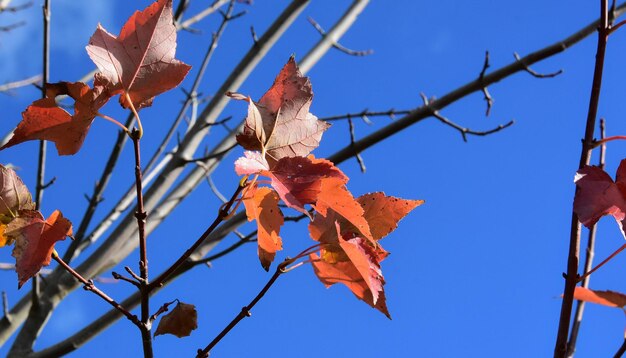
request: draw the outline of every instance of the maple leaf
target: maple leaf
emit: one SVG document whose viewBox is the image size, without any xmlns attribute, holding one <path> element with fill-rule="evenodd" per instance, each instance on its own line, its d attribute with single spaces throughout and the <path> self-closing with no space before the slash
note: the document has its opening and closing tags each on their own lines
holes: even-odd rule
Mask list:
<svg viewBox="0 0 626 358">
<path fill-rule="evenodd" d="M 243 131 L 237 137 L 237 142 L 246 149 L 259 151 L 266 150 L 268 162 L 272 163 L 286 157 L 302 157 L 307 155 L 318 146 L 324 131 L 329 128 L 330 124 L 319 120 L 309 111 L 313 95 L 310 81 L 300 73 L 292 56 L 281 70 L 270 88 L 256 104 L 249 97 L 238 94 L 228 93 L 233 99 L 246 100 L 249 104 L 248 115 L 245 121 Z"/>
<path fill-rule="evenodd" d="M 624 308 L 626 305 L 626 294 L 618 292 L 612 291 L 608 291 L 591 290 L 583 287 L 577 286 L 574 292 L 574 299 L 582 301 L 589 302 L 606 306 L 611 307 L 617 307 Z"/>
<path fill-rule="evenodd" d="M 178 302 L 175 308 L 169 313 L 162 317 L 154 334 L 155 337 L 159 335 L 168 334 L 174 335 L 180 338 L 188 336 L 198 327 L 197 322 L 197 312 L 194 305 L 181 302 Z"/>
<path fill-rule="evenodd" d="M 151 106 L 154 96 L 176 87 L 182 81 L 191 67 L 175 59 L 176 45 L 176 29 L 173 23 L 171 0 L 159 0 L 142 11 L 135 12 L 125 24 L 117 37 L 109 33 L 100 24 L 90 39 L 89 44 L 86 48 L 89 55 L 101 72 L 95 76 L 94 86 L 103 86 L 113 95 L 127 93 L 136 109 Z M 120 104 L 125 108 L 131 108 L 125 95 L 121 95 Z"/>
<path fill-rule="evenodd" d="M 59 155 L 71 155 L 76 153 L 81 147 L 88 131 L 99 110 L 108 100 L 110 96 L 103 88 L 98 87 L 93 90 L 86 84 L 81 82 L 62 82 L 51 84 L 46 84 L 46 98 L 35 101 L 22 112 L 22 120 L 15 130 L 11 139 L 0 150 L 30 140 L 48 140 L 54 142 Z M 67 95 L 75 100 L 73 115 L 57 105 L 55 98 L 61 95 Z"/>
<path fill-rule="evenodd" d="M 348 182 L 348 177 L 331 162 L 324 159 L 317 159 L 311 156 L 307 157 L 288 157 L 280 159 L 269 171 L 263 171 L 262 174 L 268 176 L 271 180 L 272 187 L 276 190 L 280 197 L 287 206 L 309 215 L 308 211 L 304 207 L 305 204 L 311 204 L 316 203 L 320 194 L 324 180 L 333 178 L 339 182 L 344 183 Z"/>
<path fill-rule="evenodd" d="M 603 215 L 611 215 L 619 222 L 621 222 L 621 230 L 624 235 L 624 220 L 626 216 L 626 160 L 622 160 L 618 168 L 615 181 L 605 172 L 601 168 L 593 166 L 586 166 L 578 171 L 575 178 L 575 182 L 578 188 L 574 200 L 574 211 L 577 215 L 580 222 L 589 228 L 593 226 Z"/>
<path fill-rule="evenodd" d="M 52 213 L 49 218 L 45 220 L 39 211 L 31 210 L 20 211 L 20 215 L 7 224 L 4 234 L 10 237 L 15 241 L 15 246 L 11 256 L 16 257 L 16 269 L 18 276 L 18 289 L 32 277 L 39 272 L 42 266 L 49 265 L 54 247 L 54 244 L 72 233 L 72 225 L 70 221 L 63 217 L 58 210 Z"/>
<path fill-rule="evenodd" d="M 254 186 L 247 191 L 246 196 L 243 200 L 249 222 L 256 219 L 258 228 L 258 255 L 264 269 L 267 271 L 275 257 L 276 251 L 282 250 L 282 241 L 279 235 L 280 229 L 284 222 L 283 215 L 278 205 L 279 199 L 277 193 L 268 187 L 263 187 L 259 188 Z"/>
<path fill-rule="evenodd" d="M 13 169 L 0 165 L 0 222 L 5 224 L 17 215 L 18 211 L 34 209 L 34 203 L 32 202 L 31 195 L 26 186 Z"/>
<path fill-rule="evenodd" d="M 360 299 L 377 309 L 390 318 L 386 305 L 383 285 L 385 283 L 380 264 L 389 254 L 377 242 L 396 228 L 399 221 L 416 207 L 422 204 L 423 200 L 408 200 L 391 197 L 379 192 L 364 195 L 354 200 L 361 209 L 360 215 L 353 209 L 345 194 L 337 194 L 345 189 L 342 184 L 328 180 L 329 184 L 334 186 L 335 190 L 322 189 L 322 193 L 328 193 L 329 199 L 319 200 L 326 207 L 325 212 L 318 212 L 309 226 L 311 238 L 323 244 L 320 255 L 314 254 L 310 255 L 315 274 L 326 287 L 340 282 L 345 285 Z M 359 217 L 365 221 L 365 226 L 371 231 L 370 238 L 366 237 L 362 229 L 353 222 Z M 337 200 L 338 204 L 346 200 L 347 204 L 343 207 L 332 202 L 331 198 L 337 196 L 345 198 Z M 344 214 L 337 212 L 336 208 L 344 210 Z M 345 212 L 352 212 L 346 216 Z"/>
</svg>

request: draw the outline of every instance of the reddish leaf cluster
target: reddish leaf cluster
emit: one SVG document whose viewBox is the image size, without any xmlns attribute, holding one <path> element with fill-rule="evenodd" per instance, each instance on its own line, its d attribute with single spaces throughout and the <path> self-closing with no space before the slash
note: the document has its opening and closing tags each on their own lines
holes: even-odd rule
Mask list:
<svg viewBox="0 0 626 358">
<path fill-rule="evenodd" d="M 258 253 L 262 266 L 268 270 L 278 250 L 282 250 L 282 241 L 279 235 L 284 220 L 279 205 L 280 199 L 287 206 L 307 215 L 312 219 L 309 229 L 311 237 L 319 243 L 319 254 L 314 253 L 309 256 L 316 275 L 327 287 L 337 283 L 343 283 L 359 298 L 389 317 L 383 288 L 384 280 L 379 263 L 389 255 L 377 242 L 396 228 L 398 221 L 423 202 L 419 200 L 405 200 L 387 196 L 382 193 L 367 194 L 355 200 L 346 186 L 348 177 L 329 160 L 313 158 L 310 152 L 318 146 L 323 132 L 330 126 L 309 112 L 313 94 L 309 79 L 301 75 L 292 56 L 280 72 L 272 86 L 258 102 L 253 102 L 249 97 L 234 93 L 227 95 L 248 102 L 248 112 L 242 133 L 237 136 L 238 143 L 248 150 L 235 163 L 235 169 L 238 175 L 256 175 L 242 197 L 249 221 L 256 220 L 258 227 Z M 269 177 L 271 187 L 260 187 L 255 178 L 259 175 Z M 307 208 L 308 204 L 314 209 L 313 215 Z"/>
<path fill-rule="evenodd" d="M 31 195 L 22 181 L 12 169 L 0 165 L 0 247 L 15 244 L 12 254 L 16 260 L 16 269 L 18 276 L 18 288 L 40 271 L 41 267 L 50 263 L 55 243 L 72 234 L 72 224 L 58 211 L 53 212 L 46 220 L 39 211 L 34 210 L 35 206 L 31 199 Z"/>
<path fill-rule="evenodd" d="M 172 19 L 172 0 L 159 0 L 140 12 L 136 12 L 125 24 L 117 38 L 100 26 L 91 37 L 87 50 L 88 54 L 101 71 L 95 75 L 93 89 L 84 83 L 61 82 L 54 84 L 46 84 L 46 98 L 35 101 L 22 113 L 22 120 L 14 131 L 13 136 L 0 150 L 30 140 L 48 140 L 55 143 L 59 155 L 71 155 L 78 152 L 95 117 L 99 114 L 99 110 L 114 95 L 120 95 L 120 103 L 125 109 L 133 106 L 137 109 L 151 105 L 155 96 L 177 86 L 185 77 L 190 67 L 174 58 L 176 47 L 176 30 Z M 56 103 L 56 96 L 67 95 L 75 101 L 73 114 L 68 113 Z"/>
</svg>

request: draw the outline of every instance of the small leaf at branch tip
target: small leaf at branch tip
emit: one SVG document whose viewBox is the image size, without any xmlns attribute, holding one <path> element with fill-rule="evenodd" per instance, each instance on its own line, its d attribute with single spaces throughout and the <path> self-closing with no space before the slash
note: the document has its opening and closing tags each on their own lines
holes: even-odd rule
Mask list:
<svg viewBox="0 0 626 358">
<path fill-rule="evenodd" d="M 197 312 L 193 304 L 187 304 L 179 301 L 174 309 L 166 315 L 162 317 L 154 334 L 155 337 L 159 335 L 168 334 L 174 335 L 180 338 L 188 336 L 198 327 L 197 322 Z"/>
</svg>

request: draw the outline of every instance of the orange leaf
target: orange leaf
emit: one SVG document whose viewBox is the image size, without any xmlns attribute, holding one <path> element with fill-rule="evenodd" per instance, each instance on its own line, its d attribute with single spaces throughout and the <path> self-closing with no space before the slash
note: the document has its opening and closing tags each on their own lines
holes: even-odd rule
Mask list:
<svg viewBox="0 0 626 358">
<path fill-rule="evenodd" d="M 592 290 L 578 286 L 576 286 L 574 294 L 574 298 L 577 300 L 603 305 L 610 307 L 617 307 L 624 308 L 626 305 L 626 294 L 618 292 L 612 291 L 604 291 Z"/>
<path fill-rule="evenodd" d="M 316 203 L 312 205 L 318 213 L 324 216 L 328 215 L 327 212 L 330 209 L 352 224 L 363 236 L 369 240 L 373 240 L 368 223 L 364 217 L 364 210 L 347 189 L 344 182 L 335 178 L 328 178 L 322 180 L 319 194 Z"/>
<path fill-rule="evenodd" d="M 10 141 L 4 145 L 2 149 L 30 140 L 48 140 L 54 142 L 59 155 L 71 155 L 76 153 L 81 147 L 89 129 L 98 111 L 109 99 L 109 93 L 103 92 L 103 88 L 90 89 L 88 85 L 81 82 L 62 82 L 46 85 L 46 98 L 35 101 L 21 114 L 23 118 L 16 128 Z M 67 95 L 75 100 L 73 116 L 57 105 L 55 98 L 60 95 Z"/>
<path fill-rule="evenodd" d="M 173 23 L 171 0 L 159 0 L 140 12 L 135 12 L 125 24 L 117 37 L 111 34 L 99 25 L 97 29 L 90 39 L 87 51 L 89 55 L 101 72 L 95 76 L 94 87 L 103 86 L 113 95 L 117 94 L 128 93 L 133 104 L 137 109 L 151 105 L 154 97 L 177 86 L 185 77 L 191 67 L 175 59 L 176 43 L 176 29 Z M 126 98 L 123 94 L 120 98 L 120 104 L 125 108 L 131 108 Z"/>
<path fill-rule="evenodd" d="M 268 156 L 267 160 L 272 164 L 282 158 L 288 157 L 305 156 L 318 146 L 324 131 L 331 125 L 319 120 L 309 111 L 313 95 L 310 81 L 300 73 L 292 56 L 288 62 L 281 70 L 271 87 L 256 104 L 251 101 L 249 97 L 238 94 L 228 93 L 233 99 L 246 100 L 249 104 L 248 113 L 243 130 L 237 137 L 237 142 L 246 149 L 260 151 L 265 148 Z"/>
<path fill-rule="evenodd" d="M 381 192 L 377 192 L 363 195 L 357 199 L 364 211 L 363 216 L 368 223 L 374 240 L 379 240 L 395 230 L 399 221 L 416 207 L 424 203 L 424 200 L 409 200 L 397 198 L 391 196 L 387 196 Z"/>
<path fill-rule="evenodd" d="M 15 241 L 15 245 L 12 256 L 16 258 L 16 269 L 18 276 L 18 289 L 32 277 L 39 272 L 42 266 L 47 266 L 50 262 L 55 242 L 65 239 L 65 237 L 72 234 L 72 225 L 70 221 L 63 217 L 58 210 L 52 213 L 48 219 L 44 221 L 43 216 L 38 211 L 30 210 L 20 212 L 20 216 L 11 221 L 7 226 L 5 230 L 5 235 L 12 237 Z"/>
<path fill-rule="evenodd" d="M 415 207 L 424 202 L 419 200 L 407 200 L 386 196 L 382 193 L 365 194 L 355 201 L 362 209 L 360 217 L 367 222 L 367 228 L 371 229 L 372 237 L 369 241 L 355 223 L 360 220 L 350 200 L 351 196 L 342 184 L 327 179 L 323 185 L 316 209 L 322 205 L 325 211 L 318 211 L 309 227 L 311 237 L 323 244 L 320 257 L 315 254 L 311 255 L 312 263 L 316 275 L 327 287 L 336 283 L 343 283 L 359 298 L 391 318 L 385 303 L 384 280 L 379 264 L 389 255 L 377 242 L 397 227 L 397 222 Z M 349 214 L 339 214 L 338 209 Z"/>
<path fill-rule="evenodd" d="M 347 286 L 355 296 L 381 312 L 391 319 L 386 303 L 386 298 L 383 288 L 384 280 L 381 275 L 377 275 L 375 279 L 363 275 L 352 261 L 340 261 L 330 263 L 322 259 L 317 254 L 311 254 L 310 257 L 314 272 L 320 281 L 327 287 L 329 287 L 337 283 L 341 283 Z M 371 280 L 377 280 L 377 284 L 381 287 L 379 291 L 373 292 L 370 286 Z M 379 266 L 364 255 L 364 260 L 368 260 L 374 268 Z"/>
<path fill-rule="evenodd" d="M 171 334 L 180 338 L 188 336 L 197 328 L 197 312 L 194 305 L 181 302 L 178 302 L 175 308 L 169 313 L 161 318 L 161 319 L 154 335 L 155 336 L 166 334 Z"/>
<path fill-rule="evenodd" d="M 284 222 L 283 215 L 278 205 L 279 198 L 276 192 L 269 188 L 265 187 L 257 188 L 256 186 L 249 189 L 243 201 L 246 209 L 246 213 L 249 221 L 256 220 L 258 228 L 258 255 L 264 269 L 267 271 L 275 257 L 276 252 L 282 249 L 282 241 L 279 235 L 280 229 Z"/>
</svg>

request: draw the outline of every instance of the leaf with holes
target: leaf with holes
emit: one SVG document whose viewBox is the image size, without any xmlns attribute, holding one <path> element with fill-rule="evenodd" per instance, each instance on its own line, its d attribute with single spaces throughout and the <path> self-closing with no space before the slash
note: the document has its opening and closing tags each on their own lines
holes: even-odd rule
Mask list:
<svg viewBox="0 0 626 358">
<path fill-rule="evenodd" d="M 329 128 L 330 124 L 319 120 L 309 111 L 313 95 L 310 81 L 299 72 L 295 61 L 292 56 L 279 73 L 270 89 L 255 103 L 248 97 L 240 94 L 228 93 L 232 98 L 247 101 L 249 106 L 243 130 L 237 137 L 237 142 L 246 149 L 251 150 L 262 151 L 265 147 L 268 162 L 272 164 L 282 158 L 289 157 L 305 156 L 318 146 L 324 131 Z"/>
<path fill-rule="evenodd" d="M 159 0 L 140 12 L 135 12 L 125 24 L 117 37 L 111 34 L 99 25 L 97 29 L 90 39 L 87 51 L 90 57 L 101 71 L 95 76 L 94 86 L 103 86 L 113 95 L 120 94 L 120 104 L 125 108 L 130 108 L 130 104 L 124 94 L 128 94 L 132 103 L 137 109 L 151 105 L 154 97 L 179 85 L 185 77 L 191 67 L 175 59 L 176 45 L 176 29 L 173 23 L 171 0 Z"/>
<path fill-rule="evenodd" d="M 59 155 L 72 155 L 78 152 L 82 145 L 91 125 L 99 110 L 108 100 L 110 96 L 103 88 L 97 87 L 92 90 L 87 84 L 80 82 L 62 82 L 46 85 L 46 98 L 35 101 L 22 113 L 22 120 L 18 125 L 9 141 L 0 150 L 23 142 L 33 140 L 48 140 L 54 142 Z M 67 95 L 75 100 L 73 114 L 69 113 L 58 105 L 55 98 L 62 95 Z"/>
</svg>

